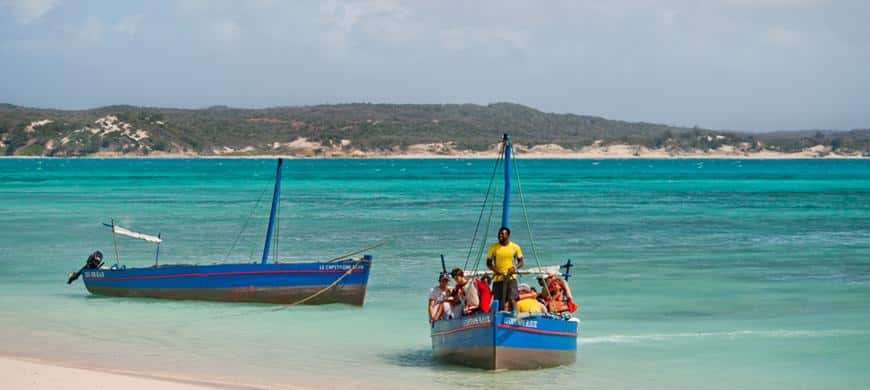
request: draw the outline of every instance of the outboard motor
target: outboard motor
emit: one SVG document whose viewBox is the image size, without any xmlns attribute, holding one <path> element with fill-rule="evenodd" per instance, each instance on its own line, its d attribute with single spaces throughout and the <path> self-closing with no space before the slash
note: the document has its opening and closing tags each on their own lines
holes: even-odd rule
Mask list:
<svg viewBox="0 0 870 390">
<path fill-rule="evenodd" d="M 88 258 L 85 265 L 79 270 L 75 272 L 70 272 L 67 283 L 70 284 L 74 281 L 78 279 L 82 272 L 87 269 L 97 269 L 101 267 L 103 263 L 103 254 L 99 251 L 94 251 Z"/>
</svg>

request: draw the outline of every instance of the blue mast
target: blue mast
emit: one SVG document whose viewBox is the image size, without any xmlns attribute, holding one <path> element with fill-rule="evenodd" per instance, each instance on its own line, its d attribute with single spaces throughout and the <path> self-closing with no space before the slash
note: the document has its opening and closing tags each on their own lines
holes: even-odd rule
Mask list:
<svg viewBox="0 0 870 390">
<path fill-rule="evenodd" d="M 268 259 L 276 212 L 279 199 L 281 178 L 281 171 L 283 160 L 279 157 L 277 166 L 275 183 L 268 226 L 261 264 L 267 264 Z"/>
<path fill-rule="evenodd" d="M 504 141 L 504 196 L 503 201 L 502 222 L 501 227 L 508 227 L 509 219 L 510 198 L 511 180 L 510 182 L 511 174 L 511 156 L 512 146 L 509 134 L 504 134 L 503 143 Z"/>
</svg>

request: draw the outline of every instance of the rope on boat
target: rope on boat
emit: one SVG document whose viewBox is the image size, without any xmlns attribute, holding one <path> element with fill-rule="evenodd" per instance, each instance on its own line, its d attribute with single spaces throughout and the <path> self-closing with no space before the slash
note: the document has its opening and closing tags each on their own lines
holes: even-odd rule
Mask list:
<svg viewBox="0 0 870 390">
<path fill-rule="evenodd" d="M 334 282 L 309 296 L 304 298 L 300 300 L 272 310 L 273 311 L 277 311 L 286 309 L 286 308 L 305 303 L 329 290 L 334 287 L 353 272 L 361 262 L 366 261 L 365 258 L 360 258 L 358 259 L 352 259 L 353 263 L 349 269 L 334 281 Z"/>
<path fill-rule="evenodd" d="M 516 178 L 524 217 L 526 223 L 529 236 L 529 240 L 531 244 L 535 261 L 540 270 L 542 267 L 538 253 L 537 246 L 535 242 L 527 213 L 520 177 L 519 169 L 519 165 L 516 161 L 514 164 Z M 549 298 L 550 294 L 548 282 L 544 282 L 546 283 L 542 286 L 543 294 Z"/>
<path fill-rule="evenodd" d="M 526 223 L 530 241 L 537 266 L 540 268 L 542 267 L 538 253 L 537 246 L 535 242 L 529 220 L 527 213 L 527 209 L 525 203 L 524 194 L 522 188 L 519 171 L 519 164 L 515 163 L 514 165 L 519 194 L 524 217 Z"/>
<path fill-rule="evenodd" d="M 465 263 L 464 262 L 463 269 L 466 269 L 471 258 L 471 254 L 474 247 L 475 240 L 476 240 L 480 225 L 489 197 L 499 165 L 503 158 L 504 148 L 500 148 L 498 156 L 494 165 L 493 169 L 487 189 L 487 190 L 475 228 L 474 234 L 470 244 Z"/>
<path fill-rule="evenodd" d="M 324 261 L 325 262 L 330 263 L 345 259 L 348 257 L 356 255 L 366 251 L 380 247 L 388 243 L 388 240 L 382 240 L 374 245 L 352 252 Z"/>
<path fill-rule="evenodd" d="M 269 188 L 270 187 L 266 187 L 261 193 L 256 202 L 254 206 L 248 216 L 244 222 L 242 227 L 235 239 L 231 247 L 227 252 L 222 262 L 226 262 L 228 259 L 231 253 L 235 248 L 239 241 L 243 233 L 246 229 L 253 215 L 256 211 L 263 197 Z M 252 260 L 253 251 L 250 257 Z"/>
</svg>

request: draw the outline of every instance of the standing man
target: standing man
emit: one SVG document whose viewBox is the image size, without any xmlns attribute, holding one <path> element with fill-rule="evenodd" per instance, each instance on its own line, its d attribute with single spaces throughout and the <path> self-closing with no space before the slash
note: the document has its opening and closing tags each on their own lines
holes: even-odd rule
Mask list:
<svg viewBox="0 0 870 390">
<path fill-rule="evenodd" d="M 512 311 L 515 310 L 518 297 L 516 275 L 517 269 L 523 267 L 524 263 L 522 250 L 518 245 L 510 241 L 510 229 L 506 227 L 501 227 L 498 232 L 498 242 L 490 246 L 487 255 L 487 267 L 493 271 L 493 297 L 501 301 L 502 310 Z M 516 258 L 516 264 L 513 262 Z"/>
</svg>

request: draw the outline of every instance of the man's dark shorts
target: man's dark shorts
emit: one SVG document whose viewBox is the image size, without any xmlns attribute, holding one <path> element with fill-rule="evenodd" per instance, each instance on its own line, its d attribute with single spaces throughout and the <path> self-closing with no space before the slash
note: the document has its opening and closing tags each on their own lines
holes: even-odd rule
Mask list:
<svg viewBox="0 0 870 390">
<path fill-rule="evenodd" d="M 501 311 L 506 307 L 505 302 L 511 300 L 516 301 L 518 298 L 518 284 L 516 279 L 493 282 L 493 290 L 492 292 L 494 301 L 499 299 L 500 303 L 499 307 Z M 507 288 L 506 292 L 503 290 Z"/>
</svg>

